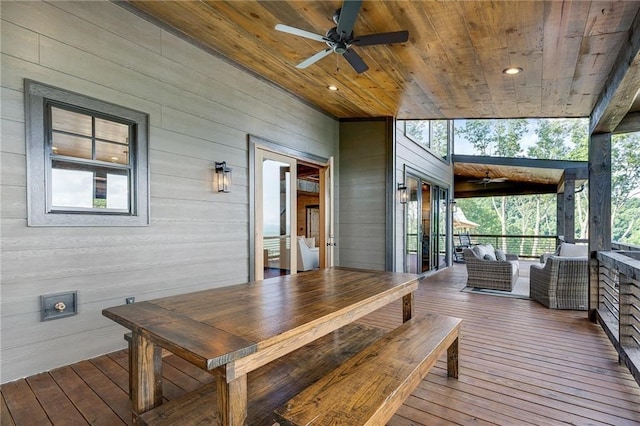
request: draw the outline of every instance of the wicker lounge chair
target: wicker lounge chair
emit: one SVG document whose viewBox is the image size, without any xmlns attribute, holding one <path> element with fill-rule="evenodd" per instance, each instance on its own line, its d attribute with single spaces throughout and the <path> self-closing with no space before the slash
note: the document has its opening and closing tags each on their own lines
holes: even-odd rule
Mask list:
<svg viewBox="0 0 640 426">
<path fill-rule="evenodd" d="M 587 310 L 588 304 L 588 257 L 569 257 L 551 256 L 546 259 L 545 265 L 531 264 L 530 275 L 530 297 L 535 300 L 552 309 Z"/>
<path fill-rule="evenodd" d="M 498 260 L 487 260 L 478 256 L 476 251 L 471 248 L 464 248 L 463 252 L 468 275 L 467 286 L 470 287 L 499 290 L 508 291 L 512 291 L 513 287 L 518 279 L 519 271 L 519 267 L 518 256 L 513 254 L 506 254 L 506 260 L 502 261 Z"/>
</svg>

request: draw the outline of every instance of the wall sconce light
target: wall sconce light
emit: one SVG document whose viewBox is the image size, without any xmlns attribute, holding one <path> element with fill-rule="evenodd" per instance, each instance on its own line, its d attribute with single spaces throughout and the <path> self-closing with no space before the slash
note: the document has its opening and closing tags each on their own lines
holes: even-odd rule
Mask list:
<svg viewBox="0 0 640 426">
<path fill-rule="evenodd" d="M 454 199 L 452 199 L 450 200 L 451 210 L 454 213 L 458 212 L 457 211 L 457 201 Z"/>
<path fill-rule="evenodd" d="M 406 204 L 408 200 L 408 193 L 407 186 L 403 183 L 398 183 L 398 189 L 400 201 L 401 204 Z"/>
<path fill-rule="evenodd" d="M 215 162 L 216 183 L 218 192 L 229 193 L 231 185 L 232 179 L 232 168 L 226 166 L 226 162 Z"/>
</svg>

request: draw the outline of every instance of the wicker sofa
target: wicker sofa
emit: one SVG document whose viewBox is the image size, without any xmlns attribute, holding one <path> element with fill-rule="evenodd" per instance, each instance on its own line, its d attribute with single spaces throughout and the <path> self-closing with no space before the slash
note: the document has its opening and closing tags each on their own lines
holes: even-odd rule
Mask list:
<svg viewBox="0 0 640 426">
<path fill-rule="evenodd" d="M 518 256 L 513 254 L 505 254 L 506 260 L 491 260 L 485 259 L 486 253 L 486 247 L 490 247 L 489 251 L 494 250 L 491 245 L 484 246 L 481 245 L 463 249 L 464 256 L 468 277 L 466 286 L 470 287 L 508 291 L 512 291 L 519 275 L 519 265 Z"/>
<path fill-rule="evenodd" d="M 530 275 L 530 297 L 548 307 L 554 309 L 587 310 L 588 304 L 588 260 L 586 256 L 576 257 L 564 257 L 552 255 L 547 258 L 544 265 L 531 264 Z"/>
</svg>

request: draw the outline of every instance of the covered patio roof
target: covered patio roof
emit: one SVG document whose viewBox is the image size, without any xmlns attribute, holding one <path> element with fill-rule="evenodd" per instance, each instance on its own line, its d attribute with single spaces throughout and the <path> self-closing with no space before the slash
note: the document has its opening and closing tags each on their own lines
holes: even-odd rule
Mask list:
<svg viewBox="0 0 640 426">
<path fill-rule="evenodd" d="M 464 198 L 513 195 L 541 194 L 562 192 L 566 173 L 570 173 L 575 180 L 575 186 L 578 187 L 587 181 L 588 173 L 587 161 L 552 160 L 463 155 L 452 155 L 454 170 L 454 188 L 455 198 Z M 487 177 L 491 179 L 503 178 L 504 182 L 481 182 Z"/>
</svg>

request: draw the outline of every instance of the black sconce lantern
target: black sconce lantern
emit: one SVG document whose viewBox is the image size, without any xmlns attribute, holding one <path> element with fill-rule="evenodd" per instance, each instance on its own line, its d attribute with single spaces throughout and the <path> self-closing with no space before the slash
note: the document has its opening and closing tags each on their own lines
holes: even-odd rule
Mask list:
<svg viewBox="0 0 640 426">
<path fill-rule="evenodd" d="M 232 177 L 232 168 L 228 167 L 225 162 L 215 162 L 216 183 L 218 192 L 229 193 L 231 185 Z"/>
<path fill-rule="evenodd" d="M 406 204 L 408 200 L 408 193 L 407 186 L 403 183 L 399 183 L 398 185 L 398 189 L 400 201 L 401 204 Z"/>
</svg>

